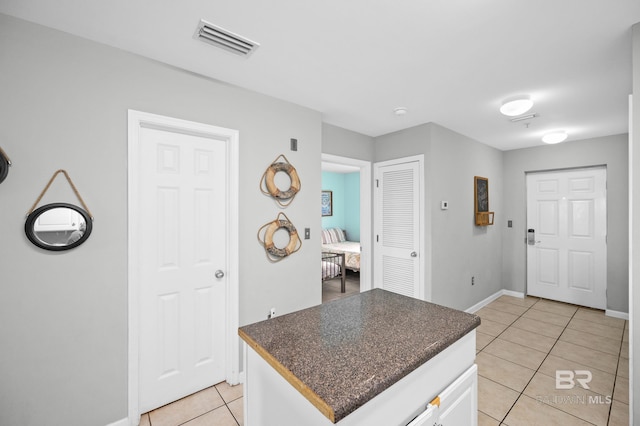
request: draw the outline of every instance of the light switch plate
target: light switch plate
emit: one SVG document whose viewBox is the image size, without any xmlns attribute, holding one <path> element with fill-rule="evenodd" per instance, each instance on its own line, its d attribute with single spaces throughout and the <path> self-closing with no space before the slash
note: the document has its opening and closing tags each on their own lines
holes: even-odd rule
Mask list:
<svg viewBox="0 0 640 426">
<path fill-rule="evenodd" d="M 441 209 L 443 210 L 447 210 L 449 207 L 448 201 L 441 201 Z"/>
</svg>

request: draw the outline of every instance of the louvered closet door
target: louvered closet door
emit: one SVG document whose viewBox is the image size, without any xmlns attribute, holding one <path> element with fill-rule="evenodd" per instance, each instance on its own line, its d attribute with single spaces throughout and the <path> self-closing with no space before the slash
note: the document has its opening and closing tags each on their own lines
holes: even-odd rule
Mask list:
<svg viewBox="0 0 640 426">
<path fill-rule="evenodd" d="M 395 161 L 376 164 L 376 214 L 375 237 L 375 265 L 374 269 L 376 286 L 384 289 L 415 298 L 422 298 L 420 287 L 421 252 L 420 247 L 420 174 L 420 161 Z"/>
</svg>

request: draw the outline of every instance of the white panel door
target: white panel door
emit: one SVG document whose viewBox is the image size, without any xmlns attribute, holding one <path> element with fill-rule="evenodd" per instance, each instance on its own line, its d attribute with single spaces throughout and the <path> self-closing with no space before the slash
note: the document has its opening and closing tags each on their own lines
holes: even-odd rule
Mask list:
<svg viewBox="0 0 640 426">
<path fill-rule="evenodd" d="M 585 169 L 527 174 L 527 293 L 531 295 L 606 310 L 606 168 L 591 168 Z"/>
<path fill-rule="evenodd" d="M 225 362 L 226 276 L 219 276 L 226 264 L 225 231 L 226 218 L 224 205 L 226 182 L 225 141 L 166 130 L 142 127 L 140 131 L 140 178 L 139 191 L 140 221 L 138 227 L 140 246 L 139 260 L 140 278 L 140 388 L 139 402 L 141 412 L 145 412 L 181 398 L 225 379 Z"/>
<path fill-rule="evenodd" d="M 374 245 L 375 249 L 375 286 L 404 295 L 421 299 L 424 293 L 421 281 L 421 217 L 421 162 L 400 159 L 376 164 L 375 175 L 376 216 Z"/>
</svg>

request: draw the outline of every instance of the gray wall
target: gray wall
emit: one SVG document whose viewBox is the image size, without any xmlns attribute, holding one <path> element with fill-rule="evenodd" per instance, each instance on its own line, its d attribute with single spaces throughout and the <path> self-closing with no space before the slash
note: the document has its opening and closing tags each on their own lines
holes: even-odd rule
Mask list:
<svg viewBox="0 0 640 426">
<path fill-rule="evenodd" d="M 374 151 L 373 138 L 353 131 L 325 123 L 322 123 L 322 153 L 366 161 L 373 161 L 374 155 Z"/>
<path fill-rule="evenodd" d="M 425 228 L 426 275 L 430 275 L 432 285 L 430 298 L 433 302 L 460 309 L 466 309 L 493 294 L 501 288 L 502 245 L 500 223 L 502 204 L 502 152 L 435 124 L 430 123 L 375 138 L 375 161 L 381 161 L 421 154 L 425 156 L 424 170 L 425 174 Z M 473 194 L 473 178 L 477 175 L 489 178 L 490 188 L 490 209 L 496 213 L 496 225 L 485 227 L 476 227 L 474 223 Z M 440 200 L 449 200 L 450 208 L 444 211 L 440 209 Z M 471 275 L 476 278 L 476 284 L 471 287 Z"/>
<path fill-rule="evenodd" d="M 640 372 L 640 339 L 637 331 L 640 327 L 640 227 L 640 22 L 632 26 L 633 36 L 632 50 L 633 64 L 633 93 L 632 136 L 630 147 L 630 185 L 632 204 L 631 208 L 632 214 L 631 221 L 632 227 L 631 244 L 633 248 L 631 268 L 632 280 L 630 284 L 632 291 L 630 326 L 631 326 L 631 345 L 630 349 L 631 369 L 631 394 L 632 424 L 637 424 L 640 420 L 640 382 L 638 372 Z"/>
<path fill-rule="evenodd" d="M 526 233 L 526 209 L 525 172 L 602 165 L 607 165 L 607 229 L 608 233 L 607 254 L 607 309 L 628 313 L 628 136 L 625 134 L 511 151 L 504 152 L 504 220 L 513 219 L 513 228 L 504 228 L 503 237 L 503 274 L 502 281 L 505 288 L 521 292 L 525 292 L 526 282 L 526 247 L 524 240 Z"/>
<path fill-rule="evenodd" d="M 14 162 L 8 177 L 0 186 L 0 263 L 2 294 L 0 301 L 0 425 L 104 425 L 127 417 L 127 109 L 133 109 L 240 130 L 240 325 L 264 319 L 273 305 L 281 314 L 320 303 L 322 291 L 315 281 L 301 279 L 317 267 L 320 255 L 318 197 L 320 191 L 321 115 L 317 112 L 207 79 L 112 48 L 0 14 L 0 94 L 0 144 Z M 94 231 L 85 245 L 64 253 L 45 252 L 30 244 L 23 233 L 25 214 L 54 171 L 62 167 L 68 171 L 95 216 Z M 280 209 L 257 189 L 260 178 L 266 167 L 283 152 L 299 172 L 303 189 L 285 212 L 298 228 L 311 227 L 312 235 L 299 252 L 277 264 L 269 263 L 255 236 L 259 226 L 275 218 Z M 59 178 L 50 197 L 42 202 L 64 201 L 75 202 L 73 195 L 65 193 L 66 183 Z M 289 138 L 299 139 L 299 151 L 289 152 Z"/>
<path fill-rule="evenodd" d="M 464 310 L 495 293 L 501 289 L 502 249 L 501 233 L 506 226 L 503 211 L 503 199 L 502 152 L 440 126 L 432 125 L 431 169 L 428 173 L 432 188 L 432 260 L 433 302 Z M 474 175 L 489 178 L 489 209 L 496 214 L 493 226 L 476 226 L 474 211 Z M 449 210 L 441 210 L 440 200 L 448 200 Z M 475 284 L 470 284 L 473 275 Z"/>
</svg>

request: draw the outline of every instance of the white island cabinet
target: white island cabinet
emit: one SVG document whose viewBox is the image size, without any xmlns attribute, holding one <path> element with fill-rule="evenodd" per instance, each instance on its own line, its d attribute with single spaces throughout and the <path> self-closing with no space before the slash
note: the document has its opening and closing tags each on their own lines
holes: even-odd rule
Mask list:
<svg viewBox="0 0 640 426">
<path fill-rule="evenodd" d="M 354 296 L 240 328 L 239 333 L 245 342 L 244 425 L 249 426 L 328 426 L 334 424 L 345 426 L 367 425 L 410 426 L 477 426 L 477 372 L 475 364 L 475 328 L 481 323 L 477 316 L 377 289 Z"/>
</svg>

